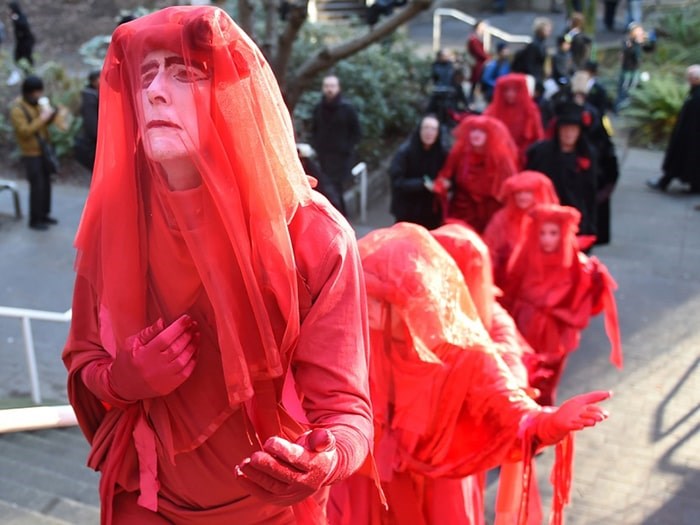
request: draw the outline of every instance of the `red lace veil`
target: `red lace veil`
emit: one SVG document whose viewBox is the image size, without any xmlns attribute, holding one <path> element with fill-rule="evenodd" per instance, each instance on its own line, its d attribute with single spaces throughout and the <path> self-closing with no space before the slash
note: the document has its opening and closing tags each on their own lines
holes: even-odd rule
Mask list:
<svg viewBox="0 0 700 525">
<path fill-rule="evenodd" d="M 220 8 L 187 6 L 168 8 L 120 26 L 114 33 L 105 62 L 100 92 L 99 135 L 93 181 L 75 242 L 78 252 L 76 271 L 92 284 L 99 302 L 103 345 L 113 354 L 119 344 L 162 316 L 169 323 L 181 313 L 193 290 L 202 285 L 213 307 L 229 404 L 234 405 L 253 396 L 252 381 L 281 375 L 300 333 L 296 268 L 287 225 L 297 208 L 309 199 L 310 189 L 296 152 L 291 121 L 272 72 L 259 50 Z M 186 129 L 189 155 L 202 179 L 202 186 L 193 190 L 170 192 L 160 166 L 146 158 L 142 142 L 143 126 L 139 119 L 144 110 L 142 61 L 147 54 L 160 49 L 176 55 L 182 65 L 175 79 L 191 89 L 191 105 L 174 108 L 179 116 L 196 116 L 197 130 Z M 192 67 L 209 80 L 212 94 L 206 99 L 200 83 L 191 80 Z M 155 265 L 168 277 L 156 287 L 149 277 Z M 168 268 L 175 263 L 190 270 L 168 275 Z M 161 251 L 178 254 L 179 260 L 161 260 Z M 191 235 L 192 224 L 201 226 L 205 234 Z M 148 303 L 157 304 L 156 312 L 148 312 Z"/>
<path fill-rule="evenodd" d="M 487 247 L 478 234 L 466 225 L 455 222 L 451 222 L 431 231 L 432 235 L 456 262 L 464 278 L 480 318 L 488 331 L 491 327 L 493 314 L 494 290 L 493 275 L 490 257 Z"/>
<path fill-rule="evenodd" d="M 519 73 L 511 73 L 498 78 L 495 87 L 492 101 L 486 109 L 484 115 L 495 118 L 504 123 L 510 132 L 522 155 L 527 147 L 536 141 L 545 138 L 539 109 L 533 100 L 527 86 L 526 76 Z M 510 104 L 506 101 L 505 92 L 514 88 L 516 95 L 515 103 Z"/>
<path fill-rule="evenodd" d="M 504 181 L 516 171 L 518 153 L 517 148 L 504 124 L 494 118 L 476 115 L 465 118 L 453 131 L 454 143 L 439 176 L 451 179 L 483 161 L 484 169 L 480 177 L 470 183 L 475 193 L 481 196 L 490 196 L 497 198 Z M 486 132 L 486 142 L 482 151 L 476 151 L 470 140 L 470 133 L 476 129 Z"/>
</svg>

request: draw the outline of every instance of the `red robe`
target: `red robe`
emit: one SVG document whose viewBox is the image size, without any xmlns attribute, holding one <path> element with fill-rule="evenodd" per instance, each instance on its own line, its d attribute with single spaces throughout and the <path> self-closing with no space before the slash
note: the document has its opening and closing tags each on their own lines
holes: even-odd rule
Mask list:
<svg viewBox="0 0 700 525">
<path fill-rule="evenodd" d="M 556 389 L 568 355 L 578 347 L 581 332 L 588 324 L 591 317 L 605 310 L 606 326 L 612 345 L 611 361 L 618 367 L 622 366 L 621 346 L 617 314 L 613 293 L 616 285 L 605 266 L 595 257 L 590 258 L 578 251 L 576 232 L 580 215 L 574 208 L 551 205 L 537 205 L 530 213 L 531 220 L 523 232 L 508 266 L 502 302 L 513 317 L 520 331 L 541 358 L 539 379 L 533 385 L 542 391 L 538 402 L 545 405 L 555 404 Z M 539 247 L 539 228 L 545 222 L 554 222 L 560 226 L 561 238 L 558 249 L 552 253 L 544 253 Z"/>
</svg>

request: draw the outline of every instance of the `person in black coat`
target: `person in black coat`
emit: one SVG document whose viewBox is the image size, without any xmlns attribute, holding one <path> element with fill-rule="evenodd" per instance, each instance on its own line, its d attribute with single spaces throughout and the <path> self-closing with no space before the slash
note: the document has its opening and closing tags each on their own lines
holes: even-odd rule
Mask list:
<svg viewBox="0 0 700 525">
<path fill-rule="evenodd" d="M 20 8 L 19 2 L 12 1 L 8 3 L 10 15 L 13 25 L 15 40 L 14 60 L 17 64 L 21 59 L 25 59 L 32 65 L 34 65 L 33 56 L 33 49 L 35 42 L 35 38 L 31 30 L 27 17 Z"/>
<path fill-rule="evenodd" d="M 83 166 L 92 171 L 94 163 L 97 138 L 98 113 L 99 107 L 98 97 L 99 91 L 100 71 L 93 71 L 89 74 L 87 84 L 81 91 L 81 103 L 80 112 L 82 119 L 82 129 L 80 134 L 76 137 L 76 141 L 74 147 L 74 153 L 76 158 Z"/>
<path fill-rule="evenodd" d="M 573 101 L 566 101 L 559 104 L 555 111 L 556 121 L 553 139 L 540 141 L 529 148 L 527 152 L 526 169 L 542 172 L 551 179 L 561 204 L 574 207 L 581 213 L 580 234 L 587 235 L 597 235 L 597 222 L 598 158 L 595 149 L 584 134 L 584 109 Z"/>
<path fill-rule="evenodd" d="M 435 115 L 426 115 L 408 140 L 401 145 L 392 160 L 389 170 L 391 182 L 391 213 L 397 222 L 405 221 L 419 224 L 429 229 L 436 228 L 442 224 L 442 212 L 438 201 L 433 192 L 433 182 L 445 162 L 448 152 L 442 141 L 440 123 Z"/>
<path fill-rule="evenodd" d="M 548 18 L 538 17 L 533 21 L 533 40 L 518 52 L 514 57 L 511 69 L 514 72 L 526 74 L 533 76 L 536 81 L 543 82 L 545 78 L 544 66 L 548 55 L 546 43 L 552 31 L 552 22 Z"/>
<path fill-rule="evenodd" d="M 687 78 L 690 85 L 689 93 L 682 107 L 671 135 L 662 166 L 663 176 L 657 180 L 647 181 L 647 185 L 653 189 L 665 191 L 672 180 L 676 178 L 688 184 L 690 193 L 700 193 L 700 64 L 690 66 L 687 70 Z"/>
<path fill-rule="evenodd" d="M 321 169 L 335 189 L 340 196 L 351 183 L 355 148 L 361 139 L 361 131 L 358 116 L 352 105 L 342 97 L 339 79 L 332 74 L 323 79 L 321 100 L 314 110 L 311 125 L 311 144 L 316 152 Z M 339 211 L 346 215 L 345 207 L 341 198 Z"/>
</svg>

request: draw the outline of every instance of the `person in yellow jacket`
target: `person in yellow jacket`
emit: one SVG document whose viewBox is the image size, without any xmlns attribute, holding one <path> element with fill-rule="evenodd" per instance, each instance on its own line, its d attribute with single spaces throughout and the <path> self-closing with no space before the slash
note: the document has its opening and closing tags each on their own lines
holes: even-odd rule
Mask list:
<svg viewBox="0 0 700 525">
<path fill-rule="evenodd" d="M 27 76 L 22 84 L 22 94 L 12 102 L 10 109 L 10 118 L 25 169 L 30 188 L 29 205 L 29 227 L 38 230 L 46 230 L 50 224 L 57 224 L 57 220 L 50 216 L 51 202 L 51 176 L 55 170 L 50 161 L 46 157 L 42 143 L 49 144 L 48 126 L 54 119 L 59 112 L 43 101 L 44 87 L 42 79 L 35 76 Z"/>
</svg>

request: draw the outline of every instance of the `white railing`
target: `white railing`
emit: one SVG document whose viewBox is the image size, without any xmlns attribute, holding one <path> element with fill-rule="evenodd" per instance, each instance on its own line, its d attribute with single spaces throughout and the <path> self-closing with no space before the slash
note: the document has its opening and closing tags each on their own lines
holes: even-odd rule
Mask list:
<svg viewBox="0 0 700 525">
<path fill-rule="evenodd" d="M 361 223 L 365 224 L 367 220 L 368 187 L 368 170 L 366 162 L 361 162 L 352 167 L 352 173 L 357 189 L 354 191 L 359 192 L 359 214 Z"/>
<path fill-rule="evenodd" d="M 14 432 L 20 432 L 34 430 L 72 426 L 77 425 L 77 419 L 73 408 L 69 405 L 59 405 L 57 406 L 44 406 L 8 409 L 0 410 L 0 434 Z"/>
<path fill-rule="evenodd" d="M 32 331 L 31 320 L 35 320 L 57 322 L 70 322 L 73 313 L 70 309 L 62 313 L 10 307 L 0 306 L 0 317 L 6 317 L 17 318 L 21 320 L 28 371 L 30 383 L 32 401 L 36 404 L 40 404 L 42 400 Z"/>
<path fill-rule="evenodd" d="M 433 13 L 433 51 L 436 52 L 441 49 L 442 31 L 442 17 L 448 17 L 453 18 L 473 27 L 480 20 L 456 9 L 448 8 L 436 8 Z M 526 35 L 514 35 L 501 30 L 486 23 L 484 37 L 484 48 L 488 51 L 492 51 L 492 38 L 497 38 L 508 43 L 516 43 L 527 44 L 532 41 L 531 37 Z"/>
</svg>

